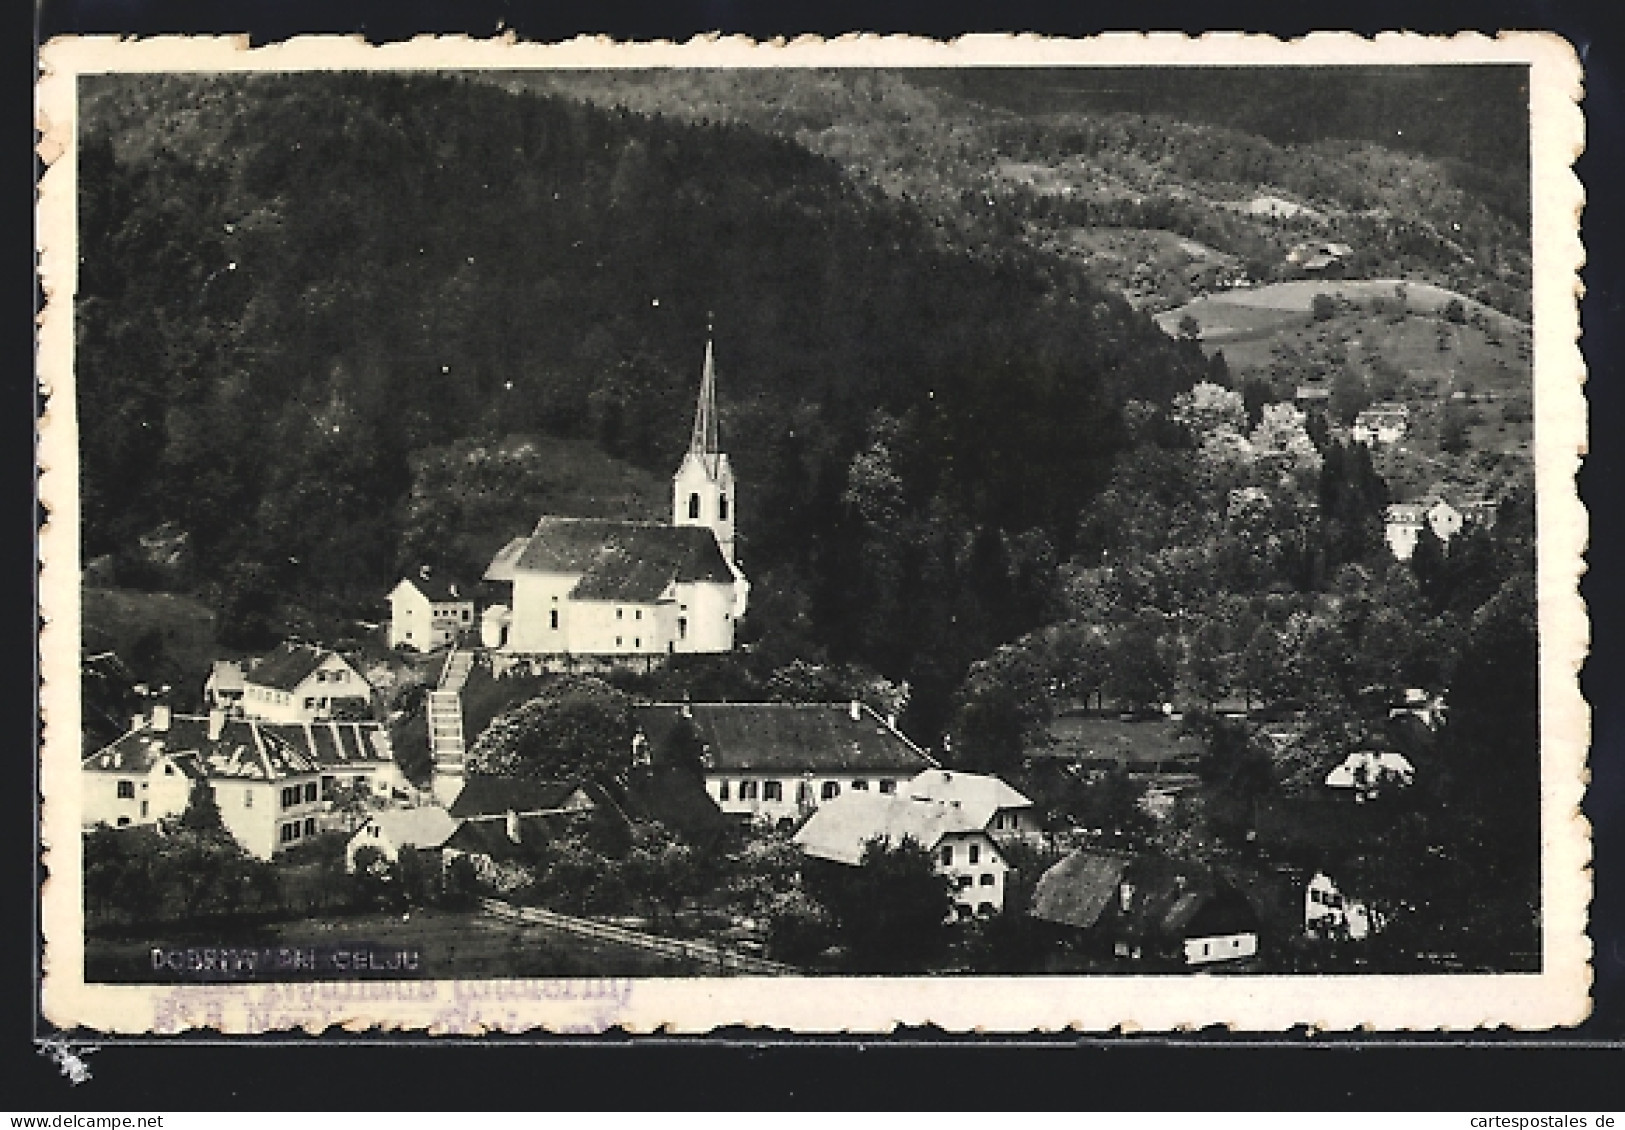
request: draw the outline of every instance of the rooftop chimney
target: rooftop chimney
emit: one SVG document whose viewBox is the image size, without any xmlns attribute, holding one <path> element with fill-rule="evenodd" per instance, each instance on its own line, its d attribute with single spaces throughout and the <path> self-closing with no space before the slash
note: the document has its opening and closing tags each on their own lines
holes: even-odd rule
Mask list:
<svg viewBox="0 0 1625 1130">
<path fill-rule="evenodd" d="M 226 712 L 222 709 L 217 707 L 210 710 L 208 716 L 208 741 L 213 742 L 218 741 L 222 735 L 226 719 Z"/>
<path fill-rule="evenodd" d="M 152 714 L 151 727 L 153 731 L 162 733 L 168 731 L 170 727 L 171 715 L 170 707 L 166 704 L 154 704 Z"/>
<path fill-rule="evenodd" d="M 145 716 L 140 713 L 136 713 L 131 717 L 130 730 L 135 731 L 139 730 L 144 727 L 146 720 Z"/>
<path fill-rule="evenodd" d="M 509 840 L 518 845 L 521 841 L 519 818 L 515 810 L 509 809 L 505 816 L 506 833 Z"/>
<path fill-rule="evenodd" d="M 860 701 L 854 699 L 849 704 L 849 714 L 852 721 L 857 722 L 862 718 Z"/>
<path fill-rule="evenodd" d="M 427 581 L 431 575 L 431 566 L 425 564 L 420 565 L 419 576 L 421 580 Z"/>
</svg>

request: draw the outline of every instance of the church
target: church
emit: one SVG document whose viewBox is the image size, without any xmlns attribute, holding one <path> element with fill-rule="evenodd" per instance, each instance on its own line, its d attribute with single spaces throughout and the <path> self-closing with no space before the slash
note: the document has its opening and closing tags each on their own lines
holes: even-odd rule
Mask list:
<svg viewBox="0 0 1625 1130">
<path fill-rule="evenodd" d="M 729 652 L 733 647 L 737 620 L 745 611 L 750 586 L 735 561 L 736 486 L 728 457 L 720 448 L 713 349 L 708 337 L 698 403 L 690 444 L 674 478 L 671 524 L 543 516 L 530 535 L 514 539 L 499 551 L 484 574 L 485 581 L 511 584 L 511 604 L 489 608 L 482 619 L 482 641 L 487 647 L 517 655 L 647 658 L 671 654 Z"/>
</svg>

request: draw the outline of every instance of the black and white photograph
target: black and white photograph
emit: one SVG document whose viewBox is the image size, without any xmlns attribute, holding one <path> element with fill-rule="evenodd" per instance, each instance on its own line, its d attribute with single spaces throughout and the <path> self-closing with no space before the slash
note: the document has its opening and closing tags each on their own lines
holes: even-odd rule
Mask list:
<svg viewBox="0 0 1625 1130">
<path fill-rule="evenodd" d="M 46 671 L 46 824 L 55 831 L 45 1000 L 95 1028 L 275 1030 L 400 1010 L 407 1028 L 638 1028 L 644 992 L 681 1028 L 683 1001 L 740 999 L 694 1015 L 742 1022 L 802 997 L 816 1028 L 873 1023 L 839 986 L 917 987 L 921 1018 L 991 1028 L 1059 1007 L 1100 1023 L 1228 1021 L 1366 1023 L 1576 1022 L 1584 1013 L 1583 611 L 1574 592 L 1585 521 L 1572 492 L 1581 441 L 1571 250 L 1542 245 L 1541 193 L 1572 191 L 1535 141 L 1542 72 L 1570 131 L 1567 46 L 1534 38 L 1465 49 L 1232 61 L 955 60 L 923 49 L 893 67 L 804 51 L 771 65 L 583 51 L 563 66 L 448 50 L 443 65 L 359 62 L 160 65 L 110 43 L 65 68 L 72 113 L 56 207 L 73 241 L 44 271 L 64 356 L 45 430 L 69 455 L 48 468 Z"/>
</svg>

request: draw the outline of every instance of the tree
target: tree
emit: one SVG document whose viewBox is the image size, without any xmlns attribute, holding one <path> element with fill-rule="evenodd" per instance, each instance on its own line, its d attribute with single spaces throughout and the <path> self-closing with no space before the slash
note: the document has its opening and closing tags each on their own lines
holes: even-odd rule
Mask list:
<svg viewBox="0 0 1625 1130">
<path fill-rule="evenodd" d="M 1452 297 L 1444 306 L 1442 312 L 1443 316 L 1448 322 L 1458 325 L 1465 324 L 1467 319 L 1465 306 L 1460 298 Z"/>
<path fill-rule="evenodd" d="M 694 848 L 681 841 L 668 829 L 657 821 L 639 821 L 632 826 L 632 848 L 617 865 L 622 882 L 629 893 L 644 904 L 654 919 L 663 908 L 673 920 L 687 899 L 702 890 L 700 861 Z"/>
<path fill-rule="evenodd" d="M 810 859 L 806 873 L 811 893 L 832 915 L 835 935 L 846 949 L 851 972 L 892 973 L 918 971 L 943 950 L 953 901 L 949 879 L 936 871 L 933 855 L 910 836 L 893 845 L 881 836 L 867 842 L 858 867 Z"/>
<path fill-rule="evenodd" d="M 225 826 L 216 799 L 214 789 L 206 780 L 199 778 L 192 782 L 187 805 L 178 818 L 178 823 L 181 828 L 200 836 L 229 839 L 230 835 Z"/>
<path fill-rule="evenodd" d="M 468 760 L 472 772 L 554 781 L 612 777 L 630 768 L 634 728 L 628 695 L 594 677 L 559 676 L 549 683 L 540 695 L 496 717 L 477 740 Z"/>
<path fill-rule="evenodd" d="M 1330 295 L 1323 293 L 1316 293 L 1311 300 L 1311 312 L 1315 321 L 1320 322 L 1328 321 L 1336 315 L 1338 308 L 1337 300 Z"/>
</svg>

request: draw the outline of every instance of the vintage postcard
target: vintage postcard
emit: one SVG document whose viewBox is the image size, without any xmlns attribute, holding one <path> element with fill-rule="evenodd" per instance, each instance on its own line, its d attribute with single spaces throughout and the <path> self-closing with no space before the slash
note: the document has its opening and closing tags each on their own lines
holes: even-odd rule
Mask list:
<svg viewBox="0 0 1625 1130">
<path fill-rule="evenodd" d="M 1589 634 L 1578 587 L 1588 524 L 1573 483 L 1587 434 L 1578 336 L 1580 67 L 1566 42 L 1534 32 L 1494 38 L 1163 36 L 654 43 L 303 39 L 252 49 L 241 39 L 62 39 L 44 48 L 39 86 L 41 319 L 43 1016 L 60 1031 L 700 1033 L 728 1024 L 807 1033 L 882 1033 L 902 1024 L 997 1032 L 1553 1029 L 1589 1012 L 1588 710 L 1576 682 Z"/>
</svg>

